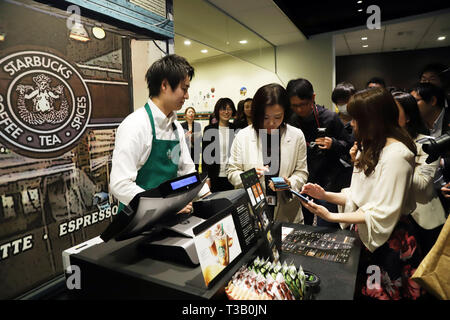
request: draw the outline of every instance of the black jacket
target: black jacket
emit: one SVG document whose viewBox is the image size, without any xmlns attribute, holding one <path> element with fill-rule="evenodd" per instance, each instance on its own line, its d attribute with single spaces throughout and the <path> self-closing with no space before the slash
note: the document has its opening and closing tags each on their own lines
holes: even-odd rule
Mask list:
<svg viewBox="0 0 450 320">
<path fill-rule="evenodd" d="M 296 113 L 292 114 L 288 123 L 302 130 L 305 136 L 307 147 L 307 159 L 309 175 L 309 182 L 316 183 L 322 186 L 325 190 L 338 192 L 344 187 L 348 186 L 348 181 L 344 181 L 341 174 L 345 169 L 339 158 L 348 159 L 348 153 L 353 144 L 354 140 L 345 128 L 337 113 L 329 110 L 320 105 L 316 105 L 318 118 L 317 120 L 313 113 L 308 118 L 304 119 L 300 118 Z M 318 136 L 318 127 L 326 128 L 326 136 L 332 138 L 332 147 L 328 150 L 322 150 L 310 143 L 315 141 Z"/>
<path fill-rule="evenodd" d="M 190 150 L 191 157 L 195 164 L 199 164 L 200 160 L 201 147 L 202 137 L 201 126 L 199 122 L 197 122 L 193 121 L 193 130 L 190 142 L 186 137 L 186 142 Z M 186 122 L 182 122 L 181 125 L 184 130 L 185 134 L 189 129 L 188 128 L 188 123 Z"/>
<path fill-rule="evenodd" d="M 208 172 L 208 177 L 213 179 L 219 176 L 220 168 L 220 163 L 216 160 L 220 159 L 220 150 L 219 131 L 219 127 L 218 123 L 214 123 L 216 124 L 211 124 L 205 127 L 203 132 L 202 149 L 202 172 Z M 235 135 L 235 129 L 234 124 L 230 122 L 229 125 L 229 136 L 228 157 Z"/>
</svg>

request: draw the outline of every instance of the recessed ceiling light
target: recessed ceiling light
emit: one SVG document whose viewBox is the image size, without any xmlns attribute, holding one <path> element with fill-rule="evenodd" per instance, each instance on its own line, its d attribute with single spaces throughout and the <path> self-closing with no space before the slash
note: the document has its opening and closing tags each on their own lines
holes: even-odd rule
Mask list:
<svg viewBox="0 0 450 320">
<path fill-rule="evenodd" d="M 241 44 L 245 44 L 249 41 L 245 40 L 242 40 L 238 42 Z"/>
<path fill-rule="evenodd" d="M 360 4 L 364 1 L 358 1 L 357 4 Z"/>
<path fill-rule="evenodd" d="M 185 40 L 184 43 L 186 45 L 191 45 L 191 41 L 187 40 Z"/>
<path fill-rule="evenodd" d="M 209 51 L 206 49 L 201 50 L 202 53 L 207 53 Z"/>
<path fill-rule="evenodd" d="M 366 37 L 362 37 L 361 40 L 365 41 L 365 40 L 369 39 Z"/>
<path fill-rule="evenodd" d="M 358 12 L 362 12 L 364 10 L 362 9 L 358 9 Z"/>
<path fill-rule="evenodd" d="M 436 39 L 439 41 L 442 41 L 446 39 L 446 36 L 440 36 Z"/>
<path fill-rule="evenodd" d="M 368 45 L 364 45 L 361 47 L 366 48 L 368 47 Z"/>
</svg>

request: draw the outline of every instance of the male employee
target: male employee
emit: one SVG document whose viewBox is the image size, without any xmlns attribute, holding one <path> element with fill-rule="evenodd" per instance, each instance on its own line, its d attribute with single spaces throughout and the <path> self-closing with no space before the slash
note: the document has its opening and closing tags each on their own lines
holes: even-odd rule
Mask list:
<svg viewBox="0 0 450 320">
<path fill-rule="evenodd" d="M 176 119 L 176 111 L 180 110 L 185 100 L 189 98 L 188 91 L 195 70 L 184 58 L 177 55 L 167 55 L 152 64 L 146 74 L 146 79 L 149 90 L 149 98 L 144 108 L 140 108 L 126 117 L 117 129 L 110 179 L 110 189 L 112 193 L 121 203 L 119 209 L 128 204 L 137 193 L 157 187 L 163 182 L 195 171 L 195 167 L 185 140 L 182 126 Z M 206 196 L 209 192 L 209 187 L 205 184 L 199 193 L 201 197 Z M 192 213 L 192 203 L 190 203 L 178 213 Z"/>
<path fill-rule="evenodd" d="M 290 81 L 286 87 L 290 100 L 291 108 L 294 113 L 289 120 L 289 124 L 301 129 L 304 133 L 307 145 L 307 162 L 309 174 L 308 182 L 320 184 L 327 191 L 339 192 L 343 188 L 348 186 L 341 178 L 340 172 L 345 169 L 344 164 L 339 160 L 348 154 L 350 149 L 353 144 L 353 139 L 345 129 L 343 124 L 338 115 L 334 112 L 316 104 L 315 101 L 315 95 L 312 84 L 307 80 L 302 78 Z M 304 208 L 303 211 L 305 224 L 312 224 L 314 215 Z M 337 208 L 332 204 L 326 203 L 321 203 L 330 210 L 337 213 Z M 318 218 L 318 225 L 331 226 L 328 222 Z"/>
</svg>

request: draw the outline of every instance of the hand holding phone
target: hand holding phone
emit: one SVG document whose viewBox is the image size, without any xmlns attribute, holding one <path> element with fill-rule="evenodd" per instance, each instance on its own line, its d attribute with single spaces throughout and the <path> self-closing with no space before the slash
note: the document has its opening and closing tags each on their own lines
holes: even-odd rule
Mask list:
<svg viewBox="0 0 450 320">
<path fill-rule="evenodd" d="M 274 185 L 274 188 L 278 190 L 286 190 L 290 189 L 290 187 L 289 185 L 283 177 L 272 177 L 270 178 Z"/>
<path fill-rule="evenodd" d="M 292 189 L 289 189 L 291 193 L 292 193 L 296 196 L 303 200 L 303 201 L 308 202 L 312 200 L 308 198 L 307 195 L 298 193 L 298 192 Z"/>
</svg>

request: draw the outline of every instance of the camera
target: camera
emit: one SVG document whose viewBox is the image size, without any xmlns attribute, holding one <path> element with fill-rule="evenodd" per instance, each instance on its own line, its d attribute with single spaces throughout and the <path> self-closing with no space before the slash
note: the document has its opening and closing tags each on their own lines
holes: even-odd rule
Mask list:
<svg viewBox="0 0 450 320">
<path fill-rule="evenodd" d="M 428 138 L 422 139 L 417 142 L 423 144 L 422 148 L 424 152 L 425 152 L 430 156 L 426 159 L 426 163 L 431 163 L 437 160 L 441 156 L 445 156 L 450 154 L 450 135 L 447 133 L 435 138 Z"/>
<path fill-rule="evenodd" d="M 325 152 L 324 150 L 321 150 L 315 142 L 316 141 L 312 141 L 311 143 L 310 141 L 309 147 L 315 151 L 316 155 L 323 156 Z M 317 137 L 315 138 L 322 138 L 326 137 L 326 128 L 319 128 L 321 127 L 317 128 Z"/>
<path fill-rule="evenodd" d="M 322 138 L 326 137 L 326 128 L 317 128 L 317 138 Z"/>
</svg>

